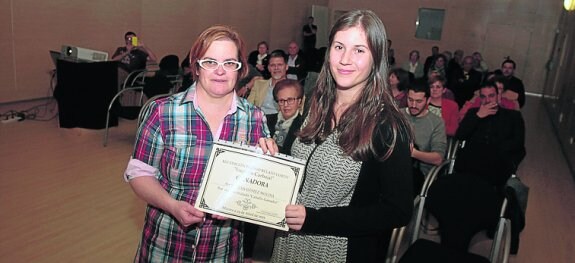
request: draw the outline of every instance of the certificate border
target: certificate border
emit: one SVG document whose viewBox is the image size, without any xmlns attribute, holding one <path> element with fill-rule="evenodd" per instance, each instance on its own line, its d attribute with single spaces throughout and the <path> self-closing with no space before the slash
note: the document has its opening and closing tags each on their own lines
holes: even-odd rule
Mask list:
<svg viewBox="0 0 575 263">
<path fill-rule="evenodd" d="M 237 145 L 227 142 L 215 142 L 206 168 L 197 199 L 199 202 L 194 206 L 202 211 L 224 216 L 242 221 L 253 223 L 285 231 L 289 230 L 285 217 L 279 222 L 273 222 L 249 218 L 210 208 L 204 199 L 204 195 L 206 192 L 206 186 L 210 180 L 210 174 L 214 164 L 214 162 L 218 156 L 225 152 L 229 152 L 244 155 L 255 156 L 277 164 L 286 165 L 293 171 L 293 175 L 295 180 L 291 190 L 290 204 L 294 204 L 297 198 L 298 192 L 305 169 L 305 162 L 302 160 L 293 158 L 286 155 L 277 157 L 254 152 L 255 147 L 249 147 Z M 249 207 L 249 202 L 243 205 Z"/>
</svg>

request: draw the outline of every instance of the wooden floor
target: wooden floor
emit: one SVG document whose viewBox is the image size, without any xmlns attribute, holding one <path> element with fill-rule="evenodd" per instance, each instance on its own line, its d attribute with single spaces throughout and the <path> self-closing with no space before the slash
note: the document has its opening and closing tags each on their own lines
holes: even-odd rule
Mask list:
<svg viewBox="0 0 575 263">
<path fill-rule="evenodd" d="M 135 131 L 135 122 L 123 120 L 118 127 L 112 129 L 108 147 L 102 147 L 103 130 L 59 129 L 57 120 L 46 122 L 27 120 L 19 123 L 0 124 L 0 262 L 131 262 L 137 245 L 143 220 L 145 204 L 136 198 L 127 184 L 122 180 L 122 174 L 131 153 Z M 511 262 L 575 262 L 575 185 L 550 126 L 546 113 L 538 99 L 528 98 L 527 105 L 523 111 L 527 128 L 527 156 L 519 171 L 520 178 L 531 187 L 527 216 L 527 225 L 522 234 L 519 254 L 512 257 Z M 30 105 L 0 105 L 0 112 L 24 109 Z"/>
</svg>

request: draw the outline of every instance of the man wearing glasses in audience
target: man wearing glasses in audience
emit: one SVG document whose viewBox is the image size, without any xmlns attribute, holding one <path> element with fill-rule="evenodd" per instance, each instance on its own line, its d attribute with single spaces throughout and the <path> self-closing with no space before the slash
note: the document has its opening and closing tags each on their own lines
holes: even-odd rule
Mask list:
<svg viewBox="0 0 575 263">
<path fill-rule="evenodd" d="M 271 75 L 271 78 L 266 80 L 256 80 L 252 88 L 248 97 L 248 101 L 256 106 L 260 107 L 266 116 L 267 124 L 271 134 L 274 134 L 278 116 L 278 105 L 274 99 L 273 90 L 277 82 L 286 79 L 287 69 L 288 71 L 287 56 L 283 50 L 276 50 L 269 55 L 268 69 Z"/>
</svg>

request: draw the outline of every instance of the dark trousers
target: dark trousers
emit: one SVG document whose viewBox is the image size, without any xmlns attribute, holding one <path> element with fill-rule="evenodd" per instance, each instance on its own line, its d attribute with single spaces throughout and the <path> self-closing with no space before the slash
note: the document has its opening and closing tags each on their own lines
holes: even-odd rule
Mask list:
<svg viewBox="0 0 575 263">
<path fill-rule="evenodd" d="M 248 223 L 244 223 L 244 237 L 243 241 L 244 251 L 244 258 L 252 258 L 256 239 L 259 226 L 254 224 Z"/>
<path fill-rule="evenodd" d="M 264 115 L 266 116 L 268 128 L 270 132 L 270 134 L 273 138 L 273 134 L 275 133 L 275 126 L 277 122 L 278 118 L 278 113 L 274 113 L 276 114 L 268 114 Z"/>
</svg>

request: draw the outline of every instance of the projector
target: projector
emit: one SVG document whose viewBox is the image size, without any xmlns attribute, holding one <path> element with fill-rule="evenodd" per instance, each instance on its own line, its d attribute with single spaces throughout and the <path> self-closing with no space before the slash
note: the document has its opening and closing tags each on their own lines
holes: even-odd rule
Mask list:
<svg viewBox="0 0 575 263">
<path fill-rule="evenodd" d="M 99 51 L 78 47 L 73 46 L 63 45 L 61 51 L 61 57 L 64 58 L 74 59 L 76 60 L 89 62 L 108 61 L 108 52 Z"/>
</svg>

